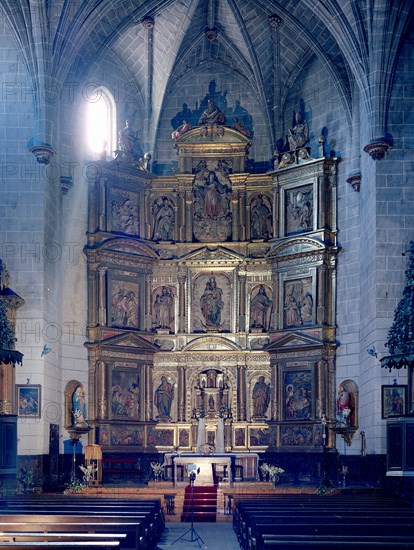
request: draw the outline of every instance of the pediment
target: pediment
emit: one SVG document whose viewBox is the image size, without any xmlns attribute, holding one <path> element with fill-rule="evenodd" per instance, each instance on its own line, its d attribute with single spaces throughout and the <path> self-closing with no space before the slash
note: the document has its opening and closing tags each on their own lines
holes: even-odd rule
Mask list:
<svg viewBox="0 0 414 550">
<path fill-rule="evenodd" d="M 224 337 L 215 337 L 203 336 L 191 341 L 182 351 L 206 351 L 210 352 L 215 351 L 240 351 L 241 349 L 238 345 Z"/>
<path fill-rule="evenodd" d="M 250 145 L 250 139 L 246 136 L 234 128 L 219 125 L 221 126 L 202 126 L 196 127 L 184 133 L 176 142 L 177 147 L 183 145 L 200 144 L 204 146 L 208 143 L 231 144 L 239 144 L 245 146 Z"/>
<path fill-rule="evenodd" d="M 279 339 L 272 342 L 267 346 L 265 348 L 266 351 L 271 352 L 280 351 L 290 349 L 297 349 L 310 348 L 321 347 L 324 343 L 318 338 L 303 334 L 299 333 L 291 333 L 283 336 Z"/>
<path fill-rule="evenodd" d="M 98 245 L 95 249 L 100 251 L 119 253 L 149 258 L 158 259 L 159 257 L 155 251 L 152 248 L 140 241 L 129 238 L 120 238 L 118 237 L 109 239 Z"/>
<path fill-rule="evenodd" d="M 215 247 L 208 246 L 196 250 L 182 257 L 181 260 L 187 263 L 198 262 L 210 262 L 214 261 L 221 262 L 229 262 L 239 264 L 245 260 L 243 256 L 221 246 Z"/>
<path fill-rule="evenodd" d="M 282 257 L 306 253 L 315 252 L 320 252 L 325 250 L 324 244 L 318 240 L 307 237 L 299 238 L 301 237 L 294 237 L 296 238 L 289 239 L 283 242 L 272 247 L 267 256 L 270 257 Z"/>
<path fill-rule="evenodd" d="M 131 333 L 120 334 L 103 339 L 99 342 L 101 349 L 107 349 L 123 351 L 129 351 L 150 353 L 154 353 L 160 351 L 159 347 L 137 334 Z"/>
</svg>

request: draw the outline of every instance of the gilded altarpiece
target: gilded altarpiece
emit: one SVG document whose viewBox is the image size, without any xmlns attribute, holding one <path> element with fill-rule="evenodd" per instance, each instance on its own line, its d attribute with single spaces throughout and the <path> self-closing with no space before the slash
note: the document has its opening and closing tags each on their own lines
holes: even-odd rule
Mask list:
<svg viewBox="0 0 414 550">
<path fill-rule="evenodd" d="M 88 242 L 85 248 L 88 264 L 89 421 L 91 442 L 101 444 L 105 452 L 199 452 L 205 444 L 217 452 L 320 452 L 322 443 L 321 418 L 334 419 L 336 223 L 336 158 L 307 159 L 263 175 L 246 172 L 250 139 L 227 126 L 204 126 L 190 130 L 174 142 L 178 155 L 178 171 L 171 176 L 156 176 L 125 161 L 98 162 L 97 179 L 91 181 Z M 331 435 L 327 445 L 334 446 Z"/>
</svg>

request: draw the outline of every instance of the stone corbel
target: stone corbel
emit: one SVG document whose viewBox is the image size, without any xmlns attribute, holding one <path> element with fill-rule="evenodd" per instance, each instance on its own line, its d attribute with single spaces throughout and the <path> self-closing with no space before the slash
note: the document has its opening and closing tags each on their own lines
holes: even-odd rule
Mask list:
<svg viewBox="0 0 414 550">
<path fill-rule="evenodd" d="M 45 143 L 43 144 L 36 145 L 29 147 L 29 151 L 33 154 L 38 162 L 45 165 L 48 165 L 53 157 L 56 153 L 56 152 L 51 145 Z"/>
<path fill-rule="evenodd" d="M 354 190 L 354 191 L 359 192 L 360 190 L 361 181 L 362 177 L 360 171 L 356 171 L 352 173 L 349 176 L 346 181 L 351 185 Z"/>
<path fill-rule="evenodd" d="M 373 160 L 382 160 L 387 152 L 391 145 L 389 141 L 384 138 L 375 138 L 368 143 L 363 149 L 366 153 L 370 155 Z"/>
</svg>

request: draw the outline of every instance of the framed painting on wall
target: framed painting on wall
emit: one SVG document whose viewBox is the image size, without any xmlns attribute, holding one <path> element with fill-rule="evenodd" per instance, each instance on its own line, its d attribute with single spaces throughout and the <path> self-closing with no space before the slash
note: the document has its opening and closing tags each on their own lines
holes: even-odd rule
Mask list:
<svg viewBox="0 0 414 550">
<path fill-rule="evenodd" d="M 17 413 L 19 417 L 41 418 L 41 385 L 34 385 L 26 384 L 24 385 L 16 385 L 16 395 Z"/>
<path fill-rule="evenodd" d="M 382 385 L 382 418 L 390 418 L 403 416 L 406 414 L 407 406 L 407 385 L 397 385 Z"/>
</svg>

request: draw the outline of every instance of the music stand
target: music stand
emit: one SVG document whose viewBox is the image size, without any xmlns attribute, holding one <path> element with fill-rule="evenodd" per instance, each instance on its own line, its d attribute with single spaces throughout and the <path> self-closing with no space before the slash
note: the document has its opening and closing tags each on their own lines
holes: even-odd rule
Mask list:
<svg viewBox="0 0 414 550">
<path fill-rule="evenodd" d="M 196 478 L 196 472 L 190 472 L 189 477 L 190 484 L 191 488 L 191 500 L 190 498 L 191 506 L 191 527 L 181 536 L 171 543 L 171 545 L 175 544 L 176 542 L 180 540 L 188 542 L 197 542 L 201 549 L 201 543 L 204 544 L 203 540 L 194 528 L 194 482 Z M 189 534 L 191 538 L 185 538 Z"/>
</svg>

